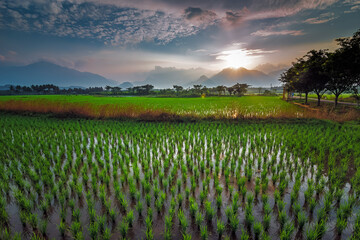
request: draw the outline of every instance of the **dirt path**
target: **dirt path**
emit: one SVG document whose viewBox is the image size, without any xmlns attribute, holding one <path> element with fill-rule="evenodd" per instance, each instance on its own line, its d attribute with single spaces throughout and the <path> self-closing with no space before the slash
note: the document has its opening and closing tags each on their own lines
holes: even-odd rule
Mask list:
<svg viewBox="0 0 360 240">
<path fill-rule="evenodd" d="M 351 105 L 356 106 L 357 104 L 358 103 L 342 102 L 338 101 L 338 104 Z M 322 99 L 319 101 L 323 102 L 334 103 L 334 100 L 328 100 Z M 318 101 L 318 99 L 314 98 L 308 98 L 308 100 L 314 101 Z M 293 98 L 298 99 L 300 99 L 300 97 L 298 96 L 293 96 Z M 303 97 L 302 97 L 301 99 L 306 99 Z"/>
</svg>

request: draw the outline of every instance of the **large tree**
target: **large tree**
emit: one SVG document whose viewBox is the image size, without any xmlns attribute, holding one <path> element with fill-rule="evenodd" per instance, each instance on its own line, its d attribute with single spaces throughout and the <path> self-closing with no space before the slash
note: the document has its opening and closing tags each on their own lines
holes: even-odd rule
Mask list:
<svg viewBox="0 0 360 240">
<path fill-rule="evenodd" d="M 328 54 L 328 59 L 326 62 L 325 67 L 329 77 L 326 88 L 330 91 L 335 95 L 335 107 L 337 106 L 339 97 L 343 92 L 351 90 L 355 82 L 355 81 L 352 75 L 348 70 L 346 66 L 347 61 L 342 50 L 339 49 L 334 52 Z"/>
<path fill-rule="evenodd" d="M 353 80 L 353 85 L 352 87 L 353 95 L 357 100 L 359 104 L 360 96 L 360 90 L 359 92 L 360 84 L 360 28 L 352 37 L 342 38 L 336 40 L 341 47 L 340 49 L 342 54 L 344 58 L 344 60 L 343 60 L 346 64 L 344 67 L 345 72 L 350 75 Z"/>
<path fill-rule="evenodd" d="M 325 93 L 327 84 L 329 81 L 329 76 L 326 72 L 324 66 L 327 60 L 327 50 L 311 50 L 304 56 L 304 60 L 300 76 L 300 81 L 304 81 L 308 89 L 315 92 L 318 98 L 318 102 L 317 105 L 320 106 L 321 97 Z"/>
</svg>

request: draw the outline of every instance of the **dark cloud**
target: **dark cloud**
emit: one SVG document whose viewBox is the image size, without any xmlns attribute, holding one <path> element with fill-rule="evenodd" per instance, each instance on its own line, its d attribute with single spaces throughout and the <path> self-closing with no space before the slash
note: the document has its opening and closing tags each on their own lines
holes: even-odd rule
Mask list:
<svg viewBox="0 0 360 240">
<path fill-rule="evenodd" d="M 242 20 L 242 15 L 240 13 L 232 11 L 227 11 L 226 14 L 226 18 L 227 22 L 228 22 L 232 24 L 237 24 L 241 22 Z"/>
<path fill-rule="evenodd" d="M 185 9 L 185 15 L 188 20 L 190 20 L 194 18 L 200 17 L 204 14 L 204 10 L 200 9 L 202 8 L 187 7 L 189 8 Z"/>
<path fill-rule="evenodd" d="M 216 19 L 217 15 L 213 11 L 205 10 L 195 7 L 189 7 L 184 10 L 184 12 L 185 18 L 188 20 L 207 21 L 212 21 Z"/>
</svg>

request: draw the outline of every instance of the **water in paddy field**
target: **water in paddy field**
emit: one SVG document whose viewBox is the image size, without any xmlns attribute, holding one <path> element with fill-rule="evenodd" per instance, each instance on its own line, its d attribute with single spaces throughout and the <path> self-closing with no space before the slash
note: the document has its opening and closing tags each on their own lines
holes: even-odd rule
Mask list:
<svg viewBox="0 0 360 240">
<path fill-rule="evenodd" d="M 12 235 L 19 232 L 23 239 L 30 239 L 34 234 L 42 235 L 41 225 L 47 221 L 44 237 L 51 239 L 73 239 L 76 234 L 81 235 L 86 239 L 91 239 L 90 225 L 98 225 L 98 238 L 104 239 L 105 228 L 109 231 L 110 239 L 121 239 L 120 224 L 127 221 L 126 215 L 132 211 L 134 219 L 125 236 L 130 239 L 145 239 L 151 230 L 154 239 L 164 239 L 166 228 L 173 239 L 182 239 L 183 230 L 180 225 L 179 214 L 181 208 L 187 222 L 186 233 L 199 240 L 202 236 L 198 226 L 207 227 L 208 239 L 218 239 L 217 220 L 221 220 L 225 226 L 223 235 L 238 240 L 246 231 L 252 240 L 256 238 L 254 224 L 260 222 L 264 229 L 264 195 L 268 195 L 268 206 L 271 210 L 269 230 L 263 231 L 272 239 L 278 239 L 284 232 L 281 228 L 282 223 L 293 226 L 289 239 L 305 239 L 307 232 L 315 227 L 330 191 L 334 190 L 329 211 L 320 217 L 326 219 L 323 239 L 347 239 L 352 236 L 359 209 L 357 199 L 352 205 L 345 229 L 339 235 L 337 228 L 338 209 L 352 201 L 354 193 L 350 176 L 346 176 L 343 182 L 334 189 L 333 177 L 328 174 L 332 164 L 323 165 L 324 160 L 332 161 L 331 156 L 336 157 L 336 161 L 344 161 L 340 151 L 335 146 L 334 134 L 341 141 L 358 138 L 357 132 L 346 129 L 336 133 L 334 126 L 325 124 L 316 126 L 286 123 L 282 124 L 270 123 L 161 123 L 60 120 L 9 116 L 0 118 L 1 128 L 1 179 L 5 210 L 9 221 L 1 221 L 2 225 L 10 230 Z M 300 231 L 294 208 L 295 202 L 300 206 L 300 210 L 306 217 L 304 228 Z M 197 221 L 191 212 L 191 203 L 197 206 L 196 215 L 202 214 L 204 221 Z M 359 152 L 345 149 L 347 159 L 359 157 Z M 251 206 L 252 225 L 246 224 L 246 209 Z M 238 221 L 233 230 L 229 221 L 230 211 Z M 172 215 L 171 227 L 167 228 L 165 219 Z M 295 198 L 291 196 L 297 184 L 300 190 Z M 65 227 L 65 234 L 61 235 L 59 227 L 61 221 Z M 147 223 L 149 219 L 149 208 L 152 209 L 152 221 Z M 285 220 L 281 219 L 280 207 L 286 215 Z M 360 142 L 351 142 L 353 150 Z M 312 198 L 316 200 L 314 206 L 310 207 Z M 81 226 L 76 228 L 77 221 Z"/>
</svg>

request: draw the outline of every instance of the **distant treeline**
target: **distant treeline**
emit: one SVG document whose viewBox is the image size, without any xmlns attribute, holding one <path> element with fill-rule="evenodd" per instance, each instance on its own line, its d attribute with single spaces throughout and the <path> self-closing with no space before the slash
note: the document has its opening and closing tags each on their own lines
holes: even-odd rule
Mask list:
<svg viewBox="0 0 360 240">
<path fill-rule="evenodd" d="M 318 105 L 320 105 L 320 99 L 327 90 L 335 95 L 335 106 L 337 105 L 339 96 L 345 92 L 352 92 L 354 97 L 358 102 L 360 99 L 359 91 L 360 85 L 360 29 L 351 37 L 336 39 L 337 42 L 340 47 L 333 52 L 329 52 L 328 50 L 311 50 L 306 55 L 294 62 L 293 62 L 291 67 L 280 76 L 280 81 L 284 83 L 285 88 L 290 92 L 297 92 L 305 94 L 305 101 L 307 104 L 307 98 L 309 93 L 312 92 L 316 93 L 318 100 Z"/>
<path fill-rule="evenodd" d="M 23 86 L 18 85 L 16 86 L 10 86 L 9 90 L 10 94 L 89 94 L 112 95 L 148 95 L 167 96 L 172 97 L 177 96 L 181 97 L 204 96 L 242 96 L 248 91 L 249 85 L 237 83 L 234 86 L 228 87 L 221 85 L 216 87 L 210 88 L 200 85 L 192 85 L 194 86 L 186 89 L 178 85 L 174 85 L 173 88 L 163 89 L 154 89 L 154 86 L 149 84 L 140 86 L 136 86 L 125 89 L 118 87 L 105 86 L 105 88 L 101 87 L 77 88 L 71 88 L 61 89 L 60 87 L 50 84 L 41 85 Z M 259 87 L 260 88 L 256 88 L 256 93 L 264 95 L 276 95 L 276 88 L 272 88 L 268 89 Z M 255 88 L 252 89 L 254 92 Z"/>
<path fill-rule="evenodd" d="M 9 89 L 10 93 L 15 94 L 26 94 L 30 93 L 37 94 L 74 94 L 72 93 L 79 94 L 86 94 L 100 92 L 104 91 L 105 90 L 101 87 L 78 88 L 70 88 L 62 89 L 59 87 L 52 84 L 45 84 L 43 85 L 39 85 L 23 86 L 17 85 L 15 86 L 11 85 Z"/>
</svg>

